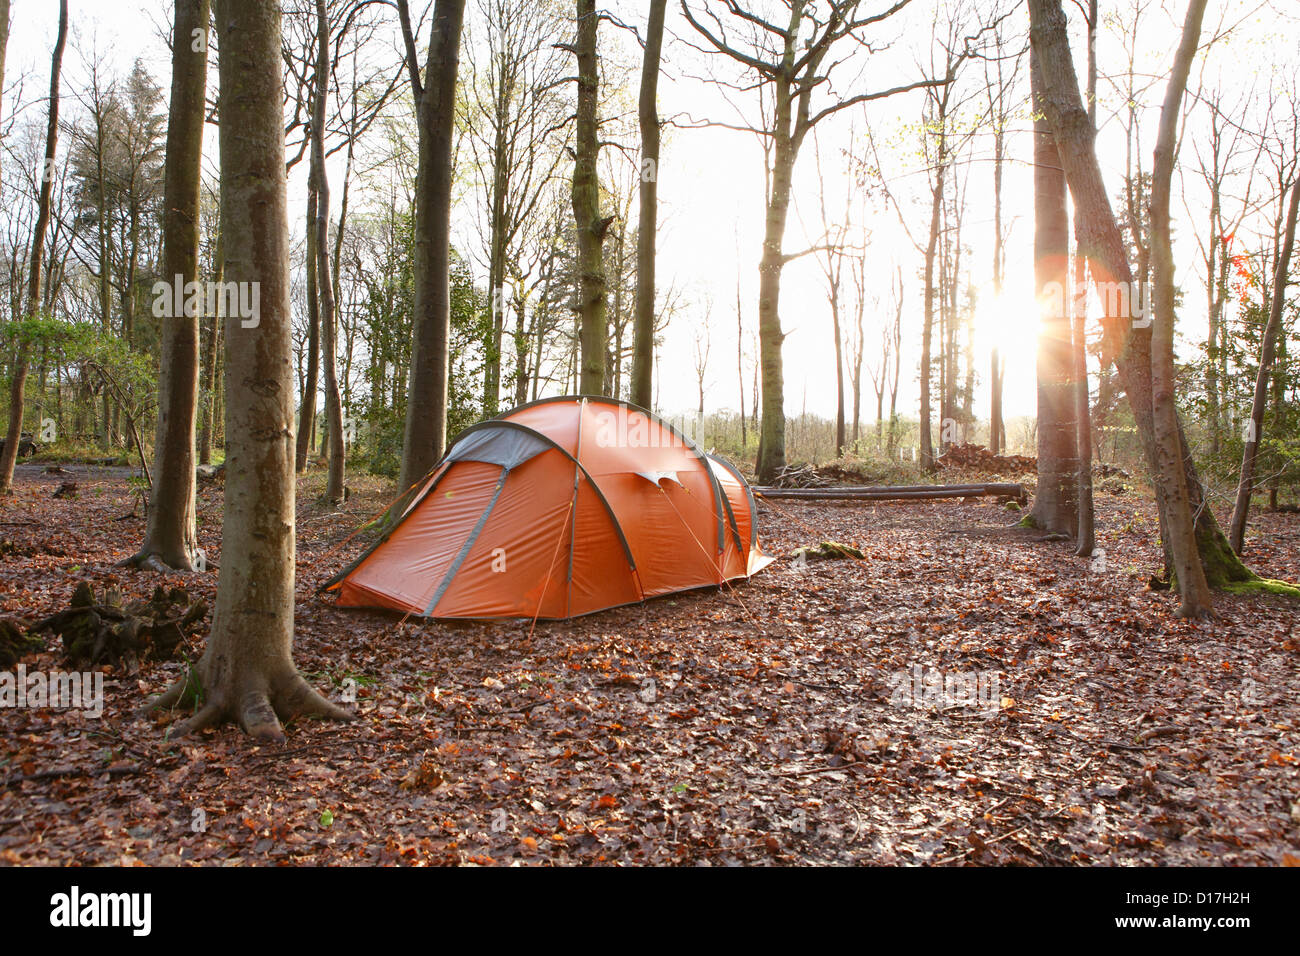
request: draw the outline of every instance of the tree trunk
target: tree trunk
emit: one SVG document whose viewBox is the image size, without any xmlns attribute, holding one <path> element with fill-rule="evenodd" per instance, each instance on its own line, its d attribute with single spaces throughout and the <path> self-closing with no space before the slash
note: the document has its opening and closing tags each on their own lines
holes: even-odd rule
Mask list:
<svg viewBox="0 0 1300 956">
<path fill-rule="evenodd" d="M 642 157 L 636 261 L 637 271 L 635 290 L 631 402 L 649 409 L 652 402 L 654 310 L 655 298 L 655 244 L 657 233 L 657 177 L 660 153 L 660 132 L 657 111 L 657 89 L 667 0 L 651 0 L 643 61 L 638 114 L 642 145 Z M 742 380 L 741 412 L 743 432 L 743 384 Z"/>
<path fill-rule="evenodd" d="M 43 164 L 41 170 L 37 218 L 33 229 L 27 297 L 23 320 L 34 318 L 41 304 L 42 263 L 46 231 L 50 222 L 54 165 L 57 146 L 61 66 L 68 28 L 67 0 L 61 0 L 56 43 L 52 58 L 47 130 Z M 9 419 L 4 447 L 0 454 L 0 494 L 11 493 L 14 469 L 20 445 L 25 406 L 25 385 L 29 370 L 29 343 L 25 330 L 19 330 L 10 387 Z"/>
<path fill-rule="evenodd" d="M 771 484 L 786 465 L 783 363 L 782 348 L 784 339 L 779 312 L 781 272 L 784 266 L 783 242 L 792 190 L 792 175 L 796 152 L 790 133 L 793 106 L 790 83 L 778 78 L 775 89 L 776 104 L 771 184 L 765 219 L 765 232 L 759 269 L 759 328 L 761 399 L 760 444 L 756 472 L 760 483 Z"/>
<path fill-rule="evenodd" d="M 319 383 L 320 323 L 319 288 L 316 221 L 318 217 L 319 197 L 315 163 L 309 161 L 306 234 L 306 292 L 308 319 L 306 350 L 307 366 L 303 384 L 296 440 L 295 467 L 298 473 L 306 472 L 310 451 L 315 448 L 316 404 Z"/>
<path fill-rule="evenodd" d="M 1077 491 L 1078 519 L 1075 554 L 1082 556 L 1091 556 L 1095 549 L 1095 515 L 1091 466 L 1092 460 L 1090 397 L 1086 359 L 1086 303 L 1084 258 L 1081 253 L 1076 253 L 1074 282 L 1079 294 L 1073 297 L 1072 319 L 1076 433 L 1077 441 Z"/>
<path fill-rule="evenodd" d="M 317 36 L 316 88 L 312 129 L 311 162 L 315 168 L 318 193 L 315 245 L 321 329 L 321 359 L 323 366 L 326 404 L 326 422 L 329 444 L 328 471 L 325 500 L 335 504 L 343 501 L 346 448 L 343 437 L 342 410 L 337 372 L 337 326 L 335 310 L 335 286 L 333 281 L 328 229 L 330 197 L 324 147 L 324 130 L 330 61 L 329 23 L 325 0 L 316 0 Z"/>
<path fill-rule="evenodd" d="M 901 265 L 897 271 L 899 286 L 899 294 L 894 319 L 892 342 L 892 349 L 895 357 L 892 381 L 890 387 L 890 403 L 889 430 L 886 445 L 886 456 L 892 459 L 896 447 L 898 435 L 897 422 L 897 401 L 901 372 L 901 334 L 904 297 L 903 275 Z"/>
<path fill-rule="evenodd" d="M 521 294 L 515 301 L 515 326 L 513 338 L 515 357 L 515 378 L 513 391 L 514 407 L 526 403 L 530 376 L 529 359 L 531 352 L 527 322 L 526 298 Z"/>
<path fill-rule="evenodd" d="M 1210 452 L 1213 459 L 1220 455 L 1222 436 L 1222 410 L 1224 403 L 1221 397 L 1218 370 L 1218 349 L 1221 306 L 1220 259 L 1227 260 L 1226 250 L 1219 251 L 1225 239 L 1221 234 L 1221 182 L 1217 175 L 1217 150 L 1215 151 L 1216 177 L 1210 182 L 1209 243 L 1204 259 L 1206 269 L 1207 320 L 1208 324 L 1206 346 L 1207 358 L 1205 379 L 1210 421 Z"/>
<path fill-rule="evenodd" d="M 135 206 L 136 201 L 133 196 L 131 210 L 129 216 L 129 239 L 126 272 L 120 297 L 123 327 L 123 340 L 129 349 L 135 346 L 135 320 L 137 279 L 139 271 L 139 213 Z M 118 413 L 123 410 L 119 406 Z"/>
<path fill-rule="evenodd" d="M 101 328 L 107 338 L 113 334 L 112 307 L 112 265 L 109 250 L 109 232 L 107 196 L 107 177 L 104 153 L 107 134 L 103 115 L 97 103 L 96 108 L 96 167 L 98 195 L 97 223 L 98 227 L 99 269 L 98 279 Z M 114 411 L 108 390 L 106 388 L 102 397 L 103 426 L 101 435 L 104 448 L 111 448 L 117 443 L 114 425 Z"/>
<path fill-rule="evenodd" d="M 195 510 L 195 435 L 199 377 L 199 317 L 204 307 L 197 303 L 163 319 L 159 374 L 159 399 L 155 441 L 155 465 L 146 532 L 141 551 L 124 563 L 154 570 L 192 570 L 197 540 Z M 172 83 L 165 160 L 162 275 L 175 286 L 173 301 L 183 296 L 187 285 L 199 279 L 198 259 L 202 145 L 205 110 L 209 0 L 175 0 L 172 51 Z"/>
<path fill-rule="evenodd" d="M 606 390 L 609 395 L 618 398 L 622 396 L 622 380 L 623 335 L 625 324 L 623 293 L 624 288 L 626 223 L 631 209 L 624 209 L 624 216 L 616 220 L 618 224 L 612 259 L 615 279 L 613 291 L 612 314 L 613 342 L 608 344 L 607 359 Z"/>
<path fill-rule="evenodd" d="M 993 289 L 995 301 L 1000 303 L 1004 285 L 1005 252 L 1002 222 L 1002 198 L 1005 155 L 1005 114 L 994 115 L 993 222 Z M 1003 416 L 1003 389 L 1002 362 L 999 349 L 996 345 L 991 349 L 990 364 L 990 405 L 989 444 L 990 450 L 994 455 L 1002 453 L 1005 443 Z M 1003 88 L 998 86 L 998 104 L 1003 103 Z"/>
<path fill-rule="evenodd" d="M 1036 526 L 1053 533 L 1077 534 L 1077 499 L 1078 464 L 1071 326 L 1066 291 L 1068 283 L 1068 219 L 1065 178 L 1056 142 L 1050 127 L 1035 106 L 1034 135 L 1034 164 L 1035 227 L 1034 240 L 1035 274 L 1040 310 L 1037 363 L 1038 437 L 1037 487 L 1031 516 Z M 1042 94 L 1037 59 L 1032 49 L 1030 56 L 1032 98 L 1036 105 Z"/>
<path fill-rule="evenodd" d="M 920 396 L 921 410 L 919 427 L 920 459 L 921 469 L 926 472 L 934 471 L 935 461 L 931 425 L 932 412 L 931 401 L 932 345 L 934 324 L 935 276 L 935 261 L 940 228 L 940 221 L 946 158 L 944 154 L 943 134 L 941 125 L 939 155 L 935 171 L 936 181 L 932 188 L 930 232 L 925 253 L 921 365 L 920 370 Z M 946 123 L 946 119 L 941 112 L 938 123 Z"/>
<path fill-rule="evenodd" d="M 1288 385 L 1286 371 L 1288 367 L 1287 351 L 1288 347 L 1288 340 L 1286 335 L 1279 334 L 1276 345 L 1276 352 L 1273 367 L 1272 386 L 1274 407 L 1280 409 L 1284 402 Z M 1275 467 L 1267 480 L 1268 494 L 1268 508 L 1275 513 L 1278 509 L 1279 491 L 1285 467 Z"/>
<path fill-rule="evenodd" d="M 1078 525 L 1075 554 L 1090 557 L 1095 551 L 1095 513 L 1091 465 L 1093 456 L 1092 448 L 1090 394 L 1087 370 L 1086 335 L 1086 261 L 1076 239 L 1076 250 L 1074 261 L 1073 291 L 1070 297 L 1073 339 L 1073 353 L 1075 392 L 1075 410 L 1078 464 L 1077 494 L 1078 502 Z M 1088 19 L 1088 79 L 1087 91 L 1089 120 L 1095 134 L 1096 116 L 1096 34 L 1098 23 L 1098 0 L 1089 0 Z M 1075 221 L 1077 227 L 1079 216 L 1076 208 Z"/>
<path fill-rule="evenodd" d="M 10 30 L 10 0 L 0 0 L 0 94 L 3 93 L 5 61 Z"/>
<path fill-rule="evenodd" d="M 1297 217 L 1300 212 L 1300 179 L 1292 187 L 1285 229 L 1277 258 L 1268 319 L 1262 339 L 1259 365 L 1254 390 L 1250 421 L 1245 441 L 1235 504 L 1230 525 L 1229 542 L 1239 555 L 1244 550 L 1244 538 L 1251 500 L 1267 402 L 1269 381 L 1275 362 L 1275 352 L 1281 329 L 1286 287 L 1297 228 Z"/>
<path fill-rule="evenodd" d="M 484 366 L 484 417 L 495 417 L 499 409 L 503 330 L 506 299 L 504 286 L 506 257 L 506 203 L 509 180 L 507 133 L 511 92 L 508 88 L 506 63 L 499 65 L 498 87 L 495 102 L 495 134 L 492 154 L 493 178 L 490 203 L 489 244 L 489 304 L 490 312 Z"/>
<path fill-rule="evenodd" d="M 172 729 L 175 737 L 231 719 L 257 739 L 283 740 L 282 721 L 298 716 L 350 717 L 309 687 L 292 661 L 295 591 L 295 508 L 292 356 L 288 233 L 282 109 L 280 13 L 278 0 L 218 0 L 218 29 L 221 43 L 220 86 L 221 231 L 225 241 L 229 281 L 255 283 L 260 290 L 258 324 L 247 328 L 239 315 L 226 318 L 227 463 L 222 538 L 223 555 L 212 627 L 203 655 L 192 672 L 156 702 L 167 707 L 194 696 L 202 703 L 195 714 Z"/>
<path fill-rule="evenodd" d="M 435 0 L 424 85 L 419 83 L 419 73 L 406 0 L 399 0 L 408 67 L 415 96 L 419 133 L 419 160 L 416 183 L 413 344 L 400 485 L 404 491 L 433 469 L 443 452 L 446 440 L 450 338 L 450 224 L 456 84 L 464 0 Z"/>
<path fill-rule="evenodd" d="M 1183 460 L 1182 435 L 1176 404 L 1177 380 L 1174 353 L 1175 300 L 1176 296 L 1170 218 L 1170 194 L 1180 110 L 1190 68 L 1197 48 L 1207 0 L 1190 0 L 1181 40 L 1165 94 L 1154 155 L 1150 207 L 1152 259 L 1155 290 L 1155 320 L 1152 338 L 1152 403 L 1158 486 L 1166 501 L 1166 524 L 1181 601 L 1179 616 L 1196 617 L 1207 615 L 1212 611 L 1212 598 L 1195 541 L 1195 530 Z"/>
<path fill-rule="evenodd" d="M 836 371 L 837 408 L 835 428 L 835 454 L 837 458 L 844 456 L 846 444 L 846 403 L 840 315 L 839 290 L 839 274 L 837 270 L 830 297 L 832 317 Z"/>
<path fill-rule="evenodd" d="M 584 394 L 605 394 L 607 373 L 606 354 L 608 343 L 607 290 L 602 248 L 604 238 L 612 219 L 601 217 L 597 159 L 599 151 L 597 110 L 598 104 L 597 14 L 594 0 L 577 0 L 577 40 L 574 48 L 578 67 L 578 82 L 575 157 L 571 195 L 577 233 L 579 282 L 578 286 L 581 357 L 580 392 Z"/>
<path fill-rule="evenodd" d="M 1003 429 L 1002 418 L 1002 382 L 1000 374 L 1000 357 L 998 347 L 994 346 L 991 351 L 990 360 L 990 384 L 991 398 L 989 435 L 989 444 L 990 450 L 994 455 L 1002 453 L 1002 433 Z"/>
<path fill-rule="evenodd" d="M 209 465 L 215 440 L 216 404 L 216 388 L 221 322 L 219 310 L 208 317 L 210 324 L 206 333 L 205 356 L 203 371 L 203 422 L 198 445 L 199 463 Z M 218 234 L 213 279 L 218 284 L 222 283 L 224 270 L 224 255 L 222 239 Z"/>
<path fill-rule="evenodd" d="M 1029 0 L 1032 45 L 1039 51 L 1044 93 L 1040 103 L 1058 142 L 1061 160 L 1079 211 L 1079 239 L 1094 285 L 1117 283 L 1131 290 L 1133 277 L 1120 229 L 1113 213 L 1097 159 L 1092 128 L 1080 98 L 1060 0 Z M 1117 308 L 1119 297 L 1102 295 L 1103 301 L 1110 298 L 1102 324 L 1102 368 L 1115 361 L 1152 475 L 1155 471 L 1151 392 L 1151 335 L 1149 323 L 1136 321 L 1132 309 Z M 1183 435 L 1182 457 L 1192 512 L 1196 517 L 1196 540 L 1208 581 L 1215 587 L 1258 580 L 1231 549 L 1210 508 Z"/>
<path fill-rule="evenodd" d="M 737 363 L 739 394 L 739 413 L 741 432 L 741 454 L 743 458 L 747 444 L 747 422 L 745 410 L 745 388 L 743 354 L 743 315 L 741 299 L 739 271 L 738 269 L 736 287 L 737 345 Z"/>
</svg>

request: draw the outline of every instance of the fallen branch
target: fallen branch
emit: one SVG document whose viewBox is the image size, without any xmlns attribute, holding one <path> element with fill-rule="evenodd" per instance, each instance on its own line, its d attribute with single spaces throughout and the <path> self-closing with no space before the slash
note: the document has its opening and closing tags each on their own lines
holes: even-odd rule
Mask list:
<svg viewBox="0 0 1300 956">
<path fill-rule="evenodd" d="M 864 766 L 865 761 L 855 761 L 837 766 L 826 766 L 797 770 L 777 772 L 769 771 L 770 776 L 781 778 L 816 774 L 854 769 Z"/>
<path fill-rule="evenodd" d="M 979 483 L 975 484 L 945 485 L 876 486 L 841 486 L 825 488 L 783 488 L 771 486 L 757 486 L 752 489 L 759 498 L 825 501 L 842 500 L 882 501 L 887 500 L 922 500 L 992 496 L 1025 501 L 1027 494 L 1023 486 L 1017 483 Z"/>
<path fill-rule="evenodd" d="M 145 769 L 137 765 L 121 767 L 111 767 L 98 769 L 78 768 L 59 768 L 27 774 L 18 774 L 0 780 L 0 789 L 6 789 L 25 782 L 47 780 L 68 777 L 95 777 L 106 774 L 115 777 L 136 774 Z"/>
<path fill-rule="evenodd" d="M 1154 746 L 1139 746 L 1111 740 L 1103 740 L 1102 742 L 1107 748 L 1112 749 L 1135 751 L 1146 751 L 1154 749 Z"/>
<path fill-rule="evenodd" d="M 1157 726 L 1144 731 L 1136 736 L 1137 743 L 1144 743 L 1154 738 L 1177 735 L 1184 732 L 1183 728 L 1175 726 Z"/>
</svg>

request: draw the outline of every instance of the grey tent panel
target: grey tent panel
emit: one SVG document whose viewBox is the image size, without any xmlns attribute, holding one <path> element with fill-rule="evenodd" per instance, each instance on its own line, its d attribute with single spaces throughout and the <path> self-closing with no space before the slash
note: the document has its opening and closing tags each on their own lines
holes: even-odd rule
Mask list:
<svg viewBox="0 0 1300 956">
<path fill-rule="evenodd" d="M 448 462 L 463 460 L 483 462 L 498 465 L 507 469 L 515 468 L 551 447 L 545 439 L 526 430 L 508 427 L 489 428 L 480 429 L 466 435 L 453 446 L 446 456 Z"/>
</svg>

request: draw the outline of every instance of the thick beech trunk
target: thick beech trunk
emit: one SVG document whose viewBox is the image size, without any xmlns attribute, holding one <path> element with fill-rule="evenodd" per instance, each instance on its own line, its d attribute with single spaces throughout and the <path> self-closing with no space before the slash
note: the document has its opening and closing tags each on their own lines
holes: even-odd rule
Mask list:
<svg viewBox="0 0 1300 956">
<path fill-rule="evenodd" d="M 1034 137 L 1035 230 L 1034 235 L 1035 278 L 1040 309 L 1037 363 L 1037 483 L 1032 514 L 1035 525 L 1052 533 L 1077 534 L 1077 486 L 1078 466 L 1071 322 L 1068 304 L 1068 220 L 1066 182 L 1053 132 L 1035 106 Z M 1036 58 L 1031 49 L 1031 88 L 1036 102 L 1042 93 Z"/>
<path fill-rule="evenodd" d="M 282 113 L 280 12 L 278 0 L 217 0 L 217 21 L 221 44 L 220 85 L 221 230 L 225 241 L 227 281 L 258 284 L 260 313 L 255 326 L 238 316 L 226 318 L 226 419 L 227 450 L 221 567 L 212 627 L 204 653 L 191 673 L 156 701 L 158 707 L 198 700 L 197 713 L 172 729 L 175 736 L 232 719 L 256 739 L 283 740 L 282 721 L 301 716 L 350 717 L 311 689 L 296 669 L 292 659 L 295 595 L 294 389 L 292 359 L 288 233 Z"/>
</svg>

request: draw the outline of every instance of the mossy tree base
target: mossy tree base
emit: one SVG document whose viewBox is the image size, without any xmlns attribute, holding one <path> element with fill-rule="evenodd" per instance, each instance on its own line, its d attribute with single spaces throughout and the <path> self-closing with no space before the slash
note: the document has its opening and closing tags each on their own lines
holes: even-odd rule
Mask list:
<svg viewBox="0 0 1300 956">
<path fill-rule="evenodd" d="M 1265 593 L 1296 598 L 1300 598 L 1300 587 L 1287 582 L 1276 579 L 1267 579 L 1256 576 L 1253 580 L 1247 581 L 1230 582 L 1224 585 L 1220 589 L 1227 593 L 1241 595 Z"/>
</svg>

